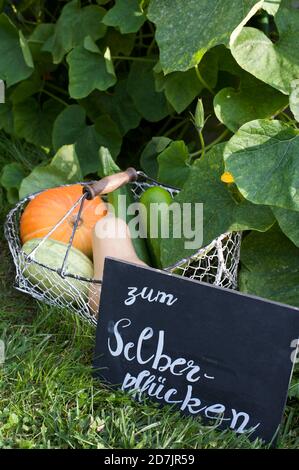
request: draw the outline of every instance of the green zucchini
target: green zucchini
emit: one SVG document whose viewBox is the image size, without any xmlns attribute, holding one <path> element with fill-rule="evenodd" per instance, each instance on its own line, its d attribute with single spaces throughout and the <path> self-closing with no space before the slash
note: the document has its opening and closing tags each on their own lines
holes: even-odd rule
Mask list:
<svg viewBox="0 0 299 470">
<path fill-rule="evenodd" d="M 115 217 L 121 218 L 123 220 L 128 224 L 137 215 L 128 215 L 127 210 L 129 205 L 136 202 L 132 191 L 129 185 L 126 185 L 112 192 L 107 195 L 107 201 L 113 206 Z M 102 171 L 101 170 L 102 176 L 108 176 L 120 172 L 121 170 L 116 163 L 115 163 L 108 150 L 101 148 L 100 152 L 100 156 Z M 145 263 L 150 265 L 150 259 L 145 239 L 143 238 L 132 236 L 132 241 L 137 257 Z M 124 197 L 125 204 L 122 205 L 120 196 Z"/>
<path fill-rule="evenodd" d="M 160 256 L 160 251 L 162 228 L 163 214 L 165 214 L 165 205 L 168 206 L 172 203 L 172 198 L 169 192 L 165 189 L 159 186 L 155 186 L 146 190 L 142 195 L 139 202 L 144 205 L 146 210 L 141 212 L 142 216 L 142 221 L 146 228 L 147 236 L 146 240 L 151 259 L 152 265 L 157 268 L 162 268 Z M 151 211 L 151 204 L 155 204 L 152 209 L 152 214 Z M 152 226 L 157 223 L 157 228 Z M 154 237 L 150 235 L 154 233 Z"/>
</svg>

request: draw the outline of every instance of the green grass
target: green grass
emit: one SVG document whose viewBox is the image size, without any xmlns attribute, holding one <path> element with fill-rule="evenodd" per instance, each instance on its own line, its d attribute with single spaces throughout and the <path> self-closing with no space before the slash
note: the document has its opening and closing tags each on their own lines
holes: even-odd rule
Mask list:
<svg viewBox="0 0 299 470">
<path fill-rule="evenodd" d="M 232 432 L 218 432 L 213 428 L 204 426 L 197 420 L 183 417 L 177 412 L 169 408 L 160 409 L 148 402 L 136 403 L 129 396 L 110 390 L 98 381 L 93 380 L 91 373 L 92 354 L 95 337 L 95 330 L 85 322 L 68 313 L 49 308 L 20 293 L 13 289 L 13 266 L 2 234 L 0 240 L 1 261 L 0 266 L 0 338 L 4 339 L 6 346 L 6 361 L 0 368 L 0 448 L 195 448 L 256 448 L 262 446 L 257 442 L 251 443 L 244 437 L 238 437 Z M 279 448 L 299 448 L 299 399 L 294 397 L 289 401 L 278 443 Z M 296 385 L 299 381 L 298 375 L 294 380 L 292 391 L 295 396 Z M 2 222 L 5 213 L 8 209 L 2 209 Z"/>
</svg>

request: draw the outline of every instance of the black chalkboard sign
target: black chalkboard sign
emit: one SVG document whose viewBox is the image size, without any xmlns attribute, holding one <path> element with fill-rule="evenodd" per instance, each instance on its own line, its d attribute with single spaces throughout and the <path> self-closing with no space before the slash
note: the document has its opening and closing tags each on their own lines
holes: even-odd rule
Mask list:
<svg viewBox="0 0 299 470">
<path fill-rule="evenodd" d="M 251 438 L 259 437 L 268 442 L 272 441 L 281 422 L 294 360 L 294 342 L 299 336 L 299 309 L 180 277 L 108 258 L 105 263 L 99 320 L 97 330 L 94 366 L 96 375 L 112 384 L 132 393 L 136 400 L 146 394 L 159 403 L 175 405 L 184 413 L 216 423 L 222 428 L 230 428 L 239 433 L 251 431 Z"/>
</svg>

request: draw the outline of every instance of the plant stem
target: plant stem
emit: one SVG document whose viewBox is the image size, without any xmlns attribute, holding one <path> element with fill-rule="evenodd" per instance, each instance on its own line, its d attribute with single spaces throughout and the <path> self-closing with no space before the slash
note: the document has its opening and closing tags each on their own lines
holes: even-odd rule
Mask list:
<svg viewBox="0 0 299 470">
<path fill-rule="evenodd" d="M 158 135 L 160 136 L 164 135 L 164 133 L 166 130 L 168 126 L 171 122 L 174 119 L 171 117 L 169 117 L 160 130 Z"/>
<path fill-rule="evenodd" d="M 296 120 L 291 118 L 288 114 L 283 111 L 281 111 L 278 116 L 278 119 L 281 115 L 285 120 L 285 121 L 291 125 L 295 128 L 297 128 L 297 124 Z"/>
<path fill-rule="evenodd" d="M 43 7 L 45 12 L 48 14 L 51 19 L 53 23 L 55 23 L 57 19 L 55 17 L 47 8 Z"/>
<path fill-rule="evenodd" d="M 49 81 L 47 81 L 46 85 L 54 90 L 68 97 L 69 97 L 69 93 L 64 89 L 60 87 Z"/>
<path fill-rule="evenodd" d="M 203 136 L 202 131 L 199 131 L 199 135 L 201 146 L 202 155 L 200 156 L 204 157 L 205 153 L 205 142 Z"/>
<path fill-rule="evenodd" d="M 44 41 L 39 40 L 27 39 L 27 43 L 38 44 L 44 44 Z"/>
<path fill-rule="evenodd" d="M 65 107 L 69 106 L 68 105 L 68 103 L 45 89 L 43 89 L 42 92 L 47 95 L 61 104 Z"/>
<path fill-rule="evenodd" d="M 188 119 L 187 121 L 179 134 L 178 133 L 177 140 L 181 140 L 183 137 L 185 133 L 188 129 L 190 125 L 190 123 Z"/>
<path fill-rule="evenodd" d="M 229 134 L 229 130 L 227 129 L 225 129 L 215 140 L 208 145 L 204 147 L 204 152 L 205 152 L 215 145 L 220 142 Z M 190 154 L 190 158 L 191 156 L 193 158 L 200 155 L 203 153 L 203 149 L 200 149 L 200 150 Z"/>
<path fill-rule="evenodd" d="M 184 125 L 185 125 L 188 120 L 186 119 L 182 121 L 177 124 L 165 133 L 164 132 L 164 137 L 167 137 L 177 130 L 179 129 Z"/>
<path fill-rule="evenodd" d="M 138 39 L 138 43 L 137 45 L 138 47 L 143 46 L 143 33 L 141 28 L 137 37 Z"/>
<path fill-rule="evenodd" d="M 195 66 L 195 71 L 197 76 L 199 80 L 203 86 L 205 88 L 213 95 L 215 95 L 214 91 L 212 89 L 203 78 L 199 70 L 198 65 Z"/>
<path fill-rule="evenodd" d="M 155 35 L 155 29 L 152 23 L 149 21 L 148 24 L 151 31 L 152 35 Z"/>
<path fill-rule="evenodd" d="M 112 56 L 112 59 L 117 60 L 122 60 L 135 61 L 146 62 L 150 62 L 155 63 L 157 59 L 155 59 L 147 57 L 137 57 L 119 56 Z"/>
<path fill-rule="evenodd" d="M 282 116 L 288 121 L 293 121 L 290 116 L 289 116 L 283 111 L 281 111 L 278 116 L 278 118 L 280 114 Z"/>
<path fill-rule="evenodd" d="M 144 38 L 152 38 L 153 36 L 153 34 L 151 33 L 146 33 L 141 36 Z"/>
<path fill-rule="evenodd" d="M 33 25 L 35 26 L 39 23 L 37 22 L 24 19 L 22 19 L 22 22 L 25 24 Z"/>
<path fill-rule="evenodd" d="M 155 36 L 148 47 L 147 54 L 148 57 L 150 55 L 155 45 L 155 43 L 156 41 Z"/>
</svg>

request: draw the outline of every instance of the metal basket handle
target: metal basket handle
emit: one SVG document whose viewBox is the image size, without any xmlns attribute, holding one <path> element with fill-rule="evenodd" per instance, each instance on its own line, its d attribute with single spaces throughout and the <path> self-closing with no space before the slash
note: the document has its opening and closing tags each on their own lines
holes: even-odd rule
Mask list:
<svg viewBox="0 0 299 470">
<path fill-rule="evenodd" d="M 84 186 L 83 191 L 86 195 L 86 198 L 89 200 L 93 199 L 97 196 L 110 193 L 119 188 L 125 185 L 138 179 L 138 173 L 134 168 L 130 167 L 126 171 L 107 176 L 96 182 Z"/>
</svg>

